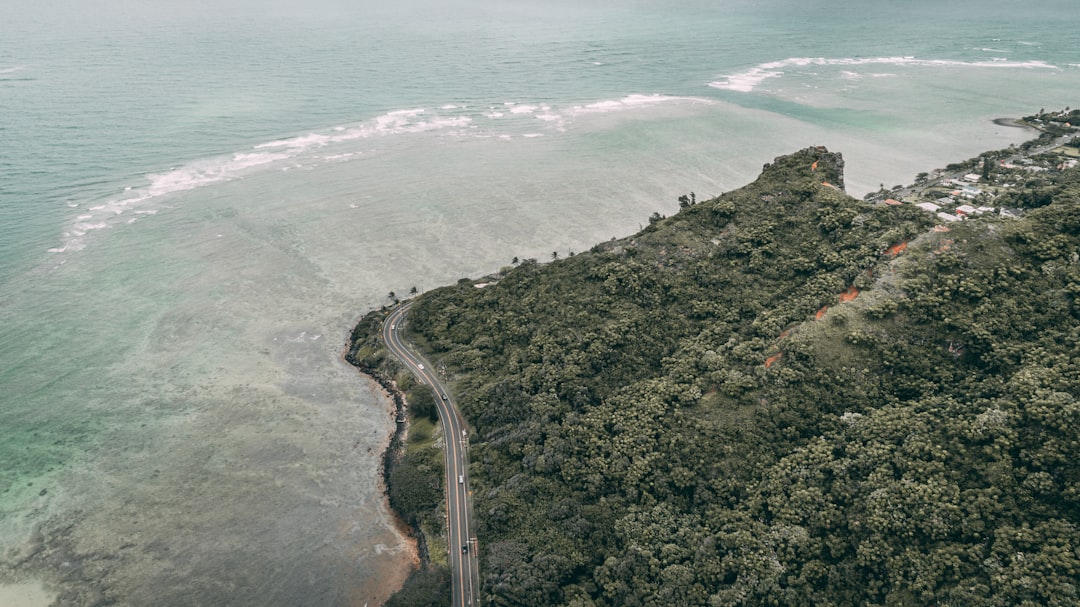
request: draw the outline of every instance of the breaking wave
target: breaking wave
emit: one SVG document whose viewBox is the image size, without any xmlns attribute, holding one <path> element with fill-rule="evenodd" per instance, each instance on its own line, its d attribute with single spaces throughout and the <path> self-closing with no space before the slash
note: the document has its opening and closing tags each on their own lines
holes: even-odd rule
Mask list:
<svg viewBox="0 0 1080 607">
<path fill-rule="evenodd" d="M 161 202 L 171 195 L 237 179 L 266 170 L 286 171 L 299 167 L 310 167 L 331 162 L 345 162 L 362 156 L 366 152 L 356 149 L 355 142 L 396 135 L 431 133 L 470 137 L 497 137 L 502 140 L 518 138 L 529 139 L 543 136 L 547 132 L 562 132 L 574 118 L 585 115 L 625 111 L 675 102 L 709 102 L 698 98 L 637 94 L 615 99 L 557 109 L 546 103 L 508 101 L 501 104 L 475 109 L 455 104 L 443 104 L 436 109 L 416 108 L 391 111 L 356 125 L 338 126 L 322 132 L 313 132 L 254 145 L 249 149 L 228 155 L 197 160 L 184 165 L 144 176 L 141 183 L 122 188 L 117 194 L 93 201 L 70 204 L 77 214 L 62 233 L 62 245 L 47 250 L 53 254 L 83 249 L 89 232 L 132 223 L 158 212 Z"/>
<path fill-rule="evenodd" d="M 817 66 L 851 66 L 882 65 L 908 67 L 967 68 L 1060 69 L 1056 66 L 1042 61 L 1010 61 L 1006 59 L 995 59 L 988 61 L 968 61 L 925 59 L 920 59 L 910 56 L 898 57 L 852 58 L 810 58 L 806 57 L 792 58 L 760 64 L 743 71 L 726 76 L 709 84 L 712 88 L 741 92 L 752 92 L 765 81 L 785 74 L 787 69 Z"/>
</svg>

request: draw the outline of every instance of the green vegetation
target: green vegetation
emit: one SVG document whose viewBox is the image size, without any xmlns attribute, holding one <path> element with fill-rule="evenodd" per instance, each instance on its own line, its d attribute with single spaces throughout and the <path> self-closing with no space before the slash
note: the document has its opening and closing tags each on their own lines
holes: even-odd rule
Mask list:
<svg viewBox="0 0 1080 607">
<path fill-rule="evenodd" d="M 401 590 L 386 603 L 387 607 L 422 607 L 450 605 L 450 583 L 444 535 L 445 508 L 444 493 L 445 464 L 441 430 L 436 426 L 437 414 L 434 398 L 429 387 L 416 382 L 387 351 L 378 338 L 385 313 L 383 308 L 364 317 L 353 331 L 346 360 L 377 380 L 394 397 L 398 428 L 383 458 L 383 473 L 391 507 L 412 531 L 418 545 L 421 567 L 412 573 Z"/>
<path fill-rule="evenodd" d="M 421 295 L 410 314 L 413 337 L 447 368 L 472 429 L 471 459 L 485 604 L 500 605 L 1073 605 L 1080 601 L 1080 303 L 1080 171 L 1040 174 L 1038 200 L 1021 220 L 986 216 L 933 231 L 933 216 L 909 205 L 875 205 L 844 195 L 841 158 L 818 147 L 776 159 L 751 185 L 711 200 L 684 205 L 675 217 L 655 217 L 639 234 L 543 265 L 528 259 L 482 290 L 467 281 Z M 1035 196 L 1021 183 L 1015 196 Z"/>
<path fill-rule="evenodd" d="M 403 588 L 392 596 L 383 607 L 450 607 L 450 586 L 449 571 L 444 565 L 432 565 L 414 571 L 407 580 Z"/>
</svg>

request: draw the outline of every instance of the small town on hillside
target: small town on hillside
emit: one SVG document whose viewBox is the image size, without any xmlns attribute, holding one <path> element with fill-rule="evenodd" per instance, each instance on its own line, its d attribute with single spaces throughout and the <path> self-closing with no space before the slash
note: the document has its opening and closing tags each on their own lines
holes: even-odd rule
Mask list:
<svg viewBox="0 0 1080 607">
<path fill-rule="evenodd" d="M 991 213 L 1014 218 L 1024 214 L 1021 209 L 1002 204 L 1006 193 L 1019 185 L 1029 185 L 1056 172 L 1076 167 L 1080 162 L 1080 110 L 1067 109 L 1055 112 L 1041 112 L 1015 121 L 1002 119 L 996 122 L 1001 125 L 1035 129 L 1041 133 L 1036 139 L 1001 150 L 984 153 L 977 157 L 917 176 L 914 185 L 880 189 L 865 196 L 868 201 L 890 205 L 913 204 L 930 213 L 934 213 L 942 223 L 956 222 L 975 216 Z"/>
</svg>

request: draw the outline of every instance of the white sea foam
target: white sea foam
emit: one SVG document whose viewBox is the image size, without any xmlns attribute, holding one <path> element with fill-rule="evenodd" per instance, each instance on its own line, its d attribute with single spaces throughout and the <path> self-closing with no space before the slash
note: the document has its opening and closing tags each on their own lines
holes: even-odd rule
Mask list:
<svg viewBox="0 0 1080 607">
<path fill-rule="evenodd" d="M 322 162 L 343 160 L 360 153 L 352 150 L 334 150 L 333 146 L 374 137 L 464 128 L 471 125 L 471 118 L 464 116 L 441 117 L 425 115 L 425 110 L 421 108 L 392 111 L 355 126 L 338 126 L 321 133 L 317 132 L 255 145 L 251 149 L 230 155 L 199 160 L 186 165 L 147 175 L 143 186 L 124 186 L 120 194 L 90 207 L 75 218 L 73 224 L 64 234 L 63 246 L 51 248 L 50 253 L 83 249 L 83 238 L 89 231 L 107 228 L 115 223 L 131 223 L 129 212 L 152 216 L 157 210 L 140 208 L 156 199 L 210 185 L 230 181 L 267 168 L 284 170 L 310 166 Z M 312 151 L 323 149 L 334 152 L 314 157 Z"/>
<path fill-rule="evenodd" d="M 672 102 L 684 102 L 688 101 L 710 103 L 712 102 L 707 100 L 689 97 L 680 97 L 660 95 L 647 95 L 633 94 L 618 100 L 604 100 L 581 106 L 575 106 L 564 113 L 572 116 L 586 114 L 603 113 L 621 111 Z"/>
<path fill-rule="evenodd" d="M 476 127 L 471 116 L 459 113 L 463 106 L 447 104 L 440 109 L 452 110 L 448 116 L 421 108 L 392 111 L 354 125 L 340 125 L 324 130 L 266 142 L 234 154 L 204 159 L 145 176 L 143 185 L 122 185 L 115 196 L 80 207 L 79 212 L 64 236 L 62 246 L 51 248 L 52 253 L 82 249 L 87 232 L 130 223 L 133 218 L 148 218 L 157 213 L 160 202 L 169 196 L 203 187 L 227 182 L 263 171 L 283 172 L 301 168 L 309 170 L 323 163 L 346 161 L 362 153 L 356 149 L 356 142 L 380 137 L 431 132 L 442 132 L 473 137 L 498 137 L 504 140 L 515 138 L 534 139 L 549 133 L 565 131 L 566 123 L 581 115 L 633 110 L 671 102 L 711 102 L 707 100 L 684 97 L 634 94 L 615 100 L 607 100 L 566 108 L 555 108 L 545 103 L 506 102 L 500 107 L 489 107 L 487 113 L 477 113 L 492 118 L 506 118 L 508 130 L 500 128 L 494 132 Z M 537 130 L 537 121 L 544 124 L 543 130 Z"/>
<path fill-rule="evenodd" d="M 14 66 L 12 67 L 4 68 L 0 68 L 0 80 L 14 79 L 15 80 L 21 79 L 21 77 L 8 78 L 19 72 L 25 70 L 25 66 Z"/>
<path fill-rule="evenodd" d="M 989 61 L 966 61 L 927 59 L 920 59 L 910 56 L 897 57 L 845 58 L 791 58 L 761 64 L 740 72 L 726 76 L 722 79 L 709 83 L 711 87 L 739 92 L 751 92 L 768 79 L 782 76 L 786 70 L 816 66 L 832 67 L 839 66 L 889 65 L 913 67 L 949 67 L 1055 69 L 1059 68 L 1043 61 L 1010 61 L 1006 59 L 993 59 Z"/>
</svg>

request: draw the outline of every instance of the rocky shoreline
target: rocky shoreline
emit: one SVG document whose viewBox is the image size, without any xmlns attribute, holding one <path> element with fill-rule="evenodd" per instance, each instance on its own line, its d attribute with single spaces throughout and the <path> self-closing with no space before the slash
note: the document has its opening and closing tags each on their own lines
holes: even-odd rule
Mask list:
<svg viewBox="0 0 1080 607">
<path fill-rule="evenodd" d="M 398 529 L 415 542 L 416 553 L 418 561 L 418 569 L 422 570 L 430 564 L 430 557 L 426 537 L 419 525 L 408 524 L 401 513 L 396 510 L 390 500 L 391 474 L 399 459 L 403 455 L 408 434 L 407 400 L 404 393 L 398 386 L 386 364 L 375 366 L 369 365 L 357 355 L 362 343 L 378 335 L 378 330 L 385 315 L 385 308 L 369 312 L 356 325 L 350 335 L 346 351 L 343 357 L 346 362 L 353 366 L 361 373 L 376 382 L 390 398 L 393 404 L 392 411 L 395 427 L 390 439 L 380 458 L 381 479 L 384 498 Z"/>
</svg>

